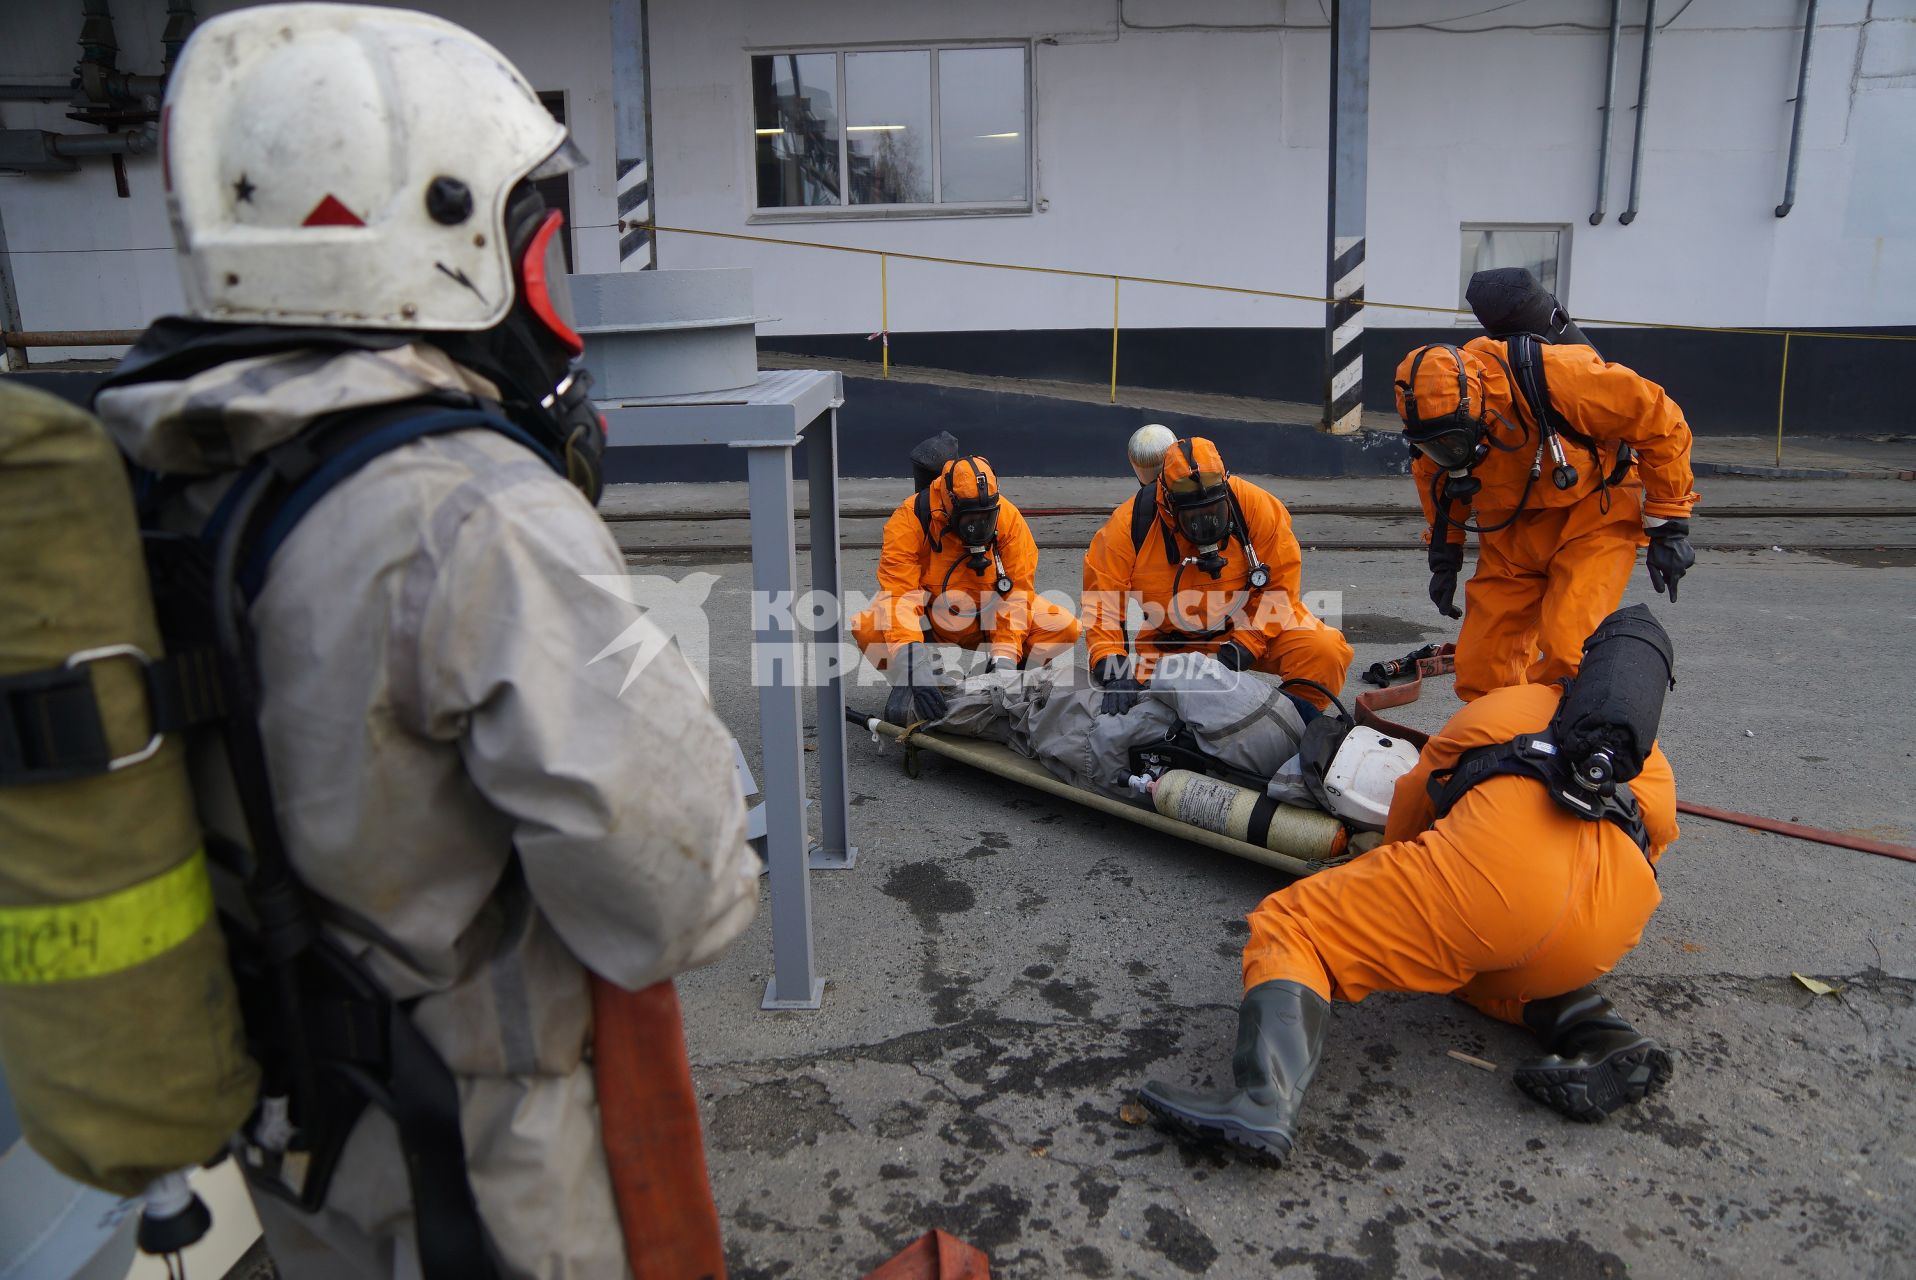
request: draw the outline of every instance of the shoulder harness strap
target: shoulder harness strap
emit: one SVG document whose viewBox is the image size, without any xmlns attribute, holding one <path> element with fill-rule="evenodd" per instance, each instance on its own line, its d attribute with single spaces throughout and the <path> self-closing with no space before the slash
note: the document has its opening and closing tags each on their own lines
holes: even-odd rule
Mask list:
<svg viewBox="0 0 1916 1280">
<path fill-rule="evenodd" d="M 1426 785 L 1437 818 L 1445 817 L 1467 792 L 1490 777 L 1505 775 L 1528 777 L 1544 785 L 1550 796 L 1568 811 L 1587 821 L 1609 820 L 1622 829 L 1647 856 L 1649 841 L 1639 808 L 1627 784 L 1618 783 L 1612 794 L 1593 802 L 1570 779 L 1552 739 L 1546 734 L 1530 734 L 1465 752 L 1452 770 L 1443 775 L 1433 774 Z"/>
<path fill-rule="evenodd" d="M 370 411 L 350 411 L 323 419 L 291 439 L 254 459 L 230 488 L 201 533 L 208 545 L 217 544 L 238 499 L 265 470 L 276 472 L 280 480 L 255 524 L 260 533 L 245 550 L 238 572 L 238 583 L 248 602 L 258 596 L 274 554 L 308 513 L 333 489 L 380 456 L 422 438 L 467 429 L 490 429 L 526 447 L 564 477 L 564 462 L 495 410 L 477 405 L 456 407 L 411 402 Z"/>
<path fill-rule="evenodd" d="M 1158 517 L 1156 490 L 1158 486 L 1154 483 L 1141 485 L 1133 501 L 1132 522 L 1131 530 L 1134 552 L 1141 551 L 1154 525 L 1159 528 L 1168 562 L 1174 564 L 1178 561 L 1175 542 L 1171 532 Z"/>
</svg>

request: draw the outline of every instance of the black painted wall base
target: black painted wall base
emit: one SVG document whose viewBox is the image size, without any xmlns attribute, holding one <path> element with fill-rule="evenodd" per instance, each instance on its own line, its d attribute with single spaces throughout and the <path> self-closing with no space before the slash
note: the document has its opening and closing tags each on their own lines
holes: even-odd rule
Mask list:
<svg viewBox="0 0 1916 1280">
<path fill-rule="evenodd" d="M 1697 434 L 1752 435 L 1775 431 L 1783 345 L 1780 337 L 1693 331 L 1591 328 L 1588 335 L 1608 359 L 1627 365 L 1666 388 Z M 1321 329 L 1123 329 L 1119 357 L 1119 381 L 1125 385 L 1317 403 L 1322 397 L 1323 337 Z M 1909 386 L 1916 344 L 1798 336 L 1791 341 L 1785 427 L 1792 435 L 1855 435 L 1916 431 Z M 890 337 L 892 363 L 999 376 L 1079 381 L 1102 385 L 1110 374 L 1109 329 L 895 333 Z M 1459 325 L 1416 329 L 1370 328 L 1365 335 L 1365 405 L 1380 410 L 1393 409 L 1392 379 L 1398 361 L 1418 344 L 1465 341 L 1479 330 Z M 760 337 L 762 349 L 864 360 L 877 360 L 876 347 L 861 334 Z M 1836 332 L 1916 335 L 1916 326 Z"/>
<path fill-rule="evenodd" d="M 1312 426 L 1217 420 L 1070 400 L 900 381 L 846 378 L 845 404 L 839 411 L 839 471 L 845 477 L 908 476 L 907 451 L 921 439 L 948 429 L 966 451 L 984 454 L 1001 474 L 1053 476 L 1131 476 L 1124 449 L 1131 433 L 1146 421 L 1160 421 L 1181 435 L 1196 434 L 1213 438 L 1229 467 L 1241 473 L 1324 477 L 1407 473 L 1408 454 L 1397 432 L 1331 436 Z M 617 448 L 607 455 L 607 480 L 648 482 L 744 480 L 745 460 L 740 451 L 711 448 Z M 804 475 L 802 461 L 795 460 L 796 475 Z"/>
</svg>

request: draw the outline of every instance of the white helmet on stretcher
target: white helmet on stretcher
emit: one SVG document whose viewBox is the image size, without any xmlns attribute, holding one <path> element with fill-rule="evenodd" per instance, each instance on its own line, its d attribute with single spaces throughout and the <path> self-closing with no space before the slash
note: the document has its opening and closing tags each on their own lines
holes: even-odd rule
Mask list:
<svg viewBox="0 0 1916 1280">
<path fill-rule="evenodd" d="M 1350 727 L 1325 773 L 1324 784 L 1331 811 L 1350 825 L 1380 831 L 1384 830 L 1397 782 L 1416 765 L 1420 753 L 1403 739 L 1390 737 L 1367 725 Z"/>
<path fill-rule="evenodd" d="M 452 332 L 486 330 L 504 320 L 520 286 L 532 293 L 554 284 L 552 299 L 528 298 L 571 332 L 556 225 L 536 245 L 539 261 L 514 262 L 533 246 L 512 244 L 505 222 L 508 196 L 517 183 L 577 168 L 581 158 L 523 76 L 493 46 L 450 22 L 421 13 L 368 6 L 302 3 L 245 8 L 211 17 L 197 27 L 170 79 L 162 119 L 162 164 L 189 316 L 207 321 Z"/>
</svg>

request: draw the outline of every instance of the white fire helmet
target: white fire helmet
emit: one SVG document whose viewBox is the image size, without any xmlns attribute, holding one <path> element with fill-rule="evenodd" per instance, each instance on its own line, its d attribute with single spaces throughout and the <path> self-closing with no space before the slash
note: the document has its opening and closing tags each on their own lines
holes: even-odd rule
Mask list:
<svg viewBox="0 0 1916 1280">
<path fill-rule="evenodd" d="M 1368 726 L 1358 725 L 1348 731 L 1325 773 L 1325 788 L 1332 812 L 1353 826 L 1380 831 L 1384 829 L 1397 782 L 1416 765 L 1420 752 L 1402 739 L 1389 737 Z"/>
<path fill-rule="evenodd" d="M 1175 434 L 1166 426 L 1159 424 L 1146 424 L 1133 433 L 1129 440 L 1127 448 L 1128 459 L 1141 485 L 1155 484 L 1162 469 L 1164 455 L 1176 440 Z"/>
<path fill-rule="evenodd" d="M 501 323 L 522 287 L 534 312 L 574 351 L 556 210 L 524 244 L 511 244 L 505 222 L 508 194 L 519 182 L 577 168 L 581 157 L 525 79 L 494 47 L 453 23 L 422 13 L 370 6 L 299 3 L 244 8 L 207 19 L 189 40 L 171 77 L 162 115 L 162 165 L 189 316 L 208 321 L 432 331 L 479 331 Z"/>
</svg>

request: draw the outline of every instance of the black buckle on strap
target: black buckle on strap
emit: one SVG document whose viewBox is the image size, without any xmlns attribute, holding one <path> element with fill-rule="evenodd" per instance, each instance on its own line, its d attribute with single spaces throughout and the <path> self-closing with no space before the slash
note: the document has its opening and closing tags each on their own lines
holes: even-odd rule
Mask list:
<svg viewBox="0 0 1916 1280">
<path fill-rule="evenodd" d="M 130 753 L 113 757 L 101 720 L 99 704 L 88 666 L 109 659 L 126 658 L 139 662 L 144 673 L 153 666 L 150 657 L 135 645 L 117 644 L 79 651 L 69 656 L 61 666 L 0 678 L 0 785 L 34 785 L 72 780 L 121 769 L 148 759 L 158 751 L 164 732 L 154 724 L 144 745 Z"/>
</svg>

